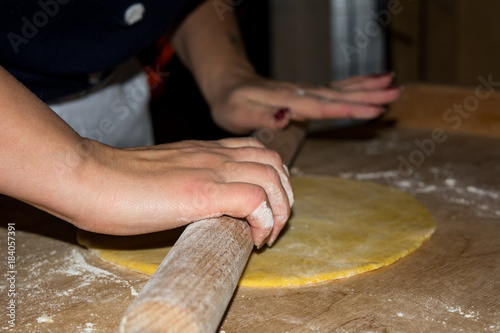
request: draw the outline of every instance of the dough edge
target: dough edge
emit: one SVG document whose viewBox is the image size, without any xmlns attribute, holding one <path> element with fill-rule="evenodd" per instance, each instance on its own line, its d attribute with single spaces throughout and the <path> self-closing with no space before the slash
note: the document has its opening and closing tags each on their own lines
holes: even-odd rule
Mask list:
<svg viewBox="0 0 500 333">
<path fill-rule="evenodd" d="M 310 179 L 322 182 L 325 178 L 332 179 L 337 182 L 353 182 L 365 184 L 367 186 L 383 188 L 387 191 L 396 191 L 399 195 L 410 197 L 415 205 L 421 205 L 422 212 L 428 214 L 426 229 L 417 239 L 413 239 L 412 245 L 378 262 L 361 265 L 353 268 L 349 268 L 339 272 L 321 273 L 308 277 L 278 277 L 272 276 L 256 278 L 243 276 L 238 285 L 242 287 L 294 287 L 308 285 L 345 278 L 369 271 L 372 271 L 390 265 L 400 259 L 414 252 L 425 242 L 431 237 L 436 228 L 432 218 L 423 205 L 411 196 L 401 191 L 378 184 L 370 182 L 348 180 L 331 176 L 305 176 L 301 177 L 292 177 L 298 179 Z M 94 234 L 98 239 L 101 235 L 79 230 L 77 237 L 78 243 L 88 248 L 100 258 L 106 261 L 128 269 L 152 275 L 157 268 L 157 264 L 152 264 L 124 258 L 123 250 L 103 250 L 98 242 L 93 241 Z M 116 239 L 123 237 L 102 235 L 102 237 L 116 237 Z M 169 252 L 165 248 L 164 255 Z M 272 248 L 267 250 L 272 251 Z"/>
</svg>

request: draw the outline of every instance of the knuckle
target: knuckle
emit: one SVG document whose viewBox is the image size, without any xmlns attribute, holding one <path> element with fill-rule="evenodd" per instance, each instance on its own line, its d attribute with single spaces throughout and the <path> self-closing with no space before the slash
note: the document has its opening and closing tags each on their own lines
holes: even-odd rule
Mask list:
<svg viewBox="0 0 500 333">
<path fill-rule="evenodd" d="M 248 145 L 261 148 L 265 148 L 264 147 L 263 143 L 256 138 L 254 137 L 248 137 L 246 138 Z"/>
<path fill-rule="evenodd" d="M 326 105 L 321 105 L 318 109 L 319 118 L 322 119 L 327 118 L 329 113 L 328 106 Z M 339 109 L 337 107 L 337 113 Z"/>
<path fill-rule="evenodd" d="M 230 103 L 251 98 L 252 95 L 254 95 L 254 88 L 250 86 L 237 86 L 231 90 L 228 96 L 228 99 Z"/>
<path fill-rule="evenodd" d="M 261 204 L 264 200 L 267 200 L 267 195 L 265 189 L 260 186 L 254 186 L 253 189 L 252 198 L 256 199 L 255 200 L 255 205 L 257 206 Z"/>
<path fill-rule="evenodd" d="M 256 161 L 258 158 L 259 153 L 257 148 L 253 148 L 247 147 L 249 148 L 244 148 L 240 150 L 241 156 L 245 161 Z"/>
<path fill-rule="evenodd" d="M 335 117 L 340 118 L 342 118 L 349 117 L 351 114 L 349 107 L 347 105 L 341 104 L 342 105 L 337 105 L 334 109 L 334 113 Z M 323 117 L 329 116 L 327 115 L 330 113 L 326 108 L 322 110 L 321 111 Z"/>
<path fill-rule="evenodd" d="M 269 165 L 264 165 L 265 171 L 265 173 L 270 181 L 274 183 L 280 182 L 280 178 L 278 173 L 276 169 L 273 166 Z"/>
<path fill-rule="evenodd" d="M 282 165 L 282 160 L 278 152 L 274 150 L 268 149 L 267 148 L 266 153 L 270 161 L 275 165 Z"/>
<path fill-rule="evenodd" d="M 230 179 L 232 174 L 239 172 L 241 169 L 241 163 L 230 161 L 226 161 L 223 165 L 222 169 L 223 179 L 220 180 Z"/>
<path fill-rule="evenodd" d="M 264 188 L 258 185 L 253 184 L 253 185 L 248 184 L 240 195 L 242 195 L 245 201 L 245 206 L 246 204 L 248 211 L 248 215 L 263 204 L 262 203 L 268 200 L 267 194 Z"/>
<path fill-rule="evenodd" d="M 214 184 L 206 182 L 208 183 L 199 184 L 196 186 L 196 190 L 193 192 L 192 199 L 192 205 L 196 210 L 201 210 L 207 209 L 212 201 L 213 196 L 215 191 Z"/>
<path fill-rule="evenodd" d="M 373 102 L 377 100 L 377 95 L 372 92 L 363 92 L 359 93 L 358 101 L 362 102 L 363 103 L 369 103 Z"/>
<path fill-rule="evenodd" d="M 255 134 L 255 138 L 262 143 L 262 147 L 264 147 L 264 143 L 268 144 L 274 141 L 275 137 L 274 132 L 268 128 L 260 128 Z"/>
</svg>

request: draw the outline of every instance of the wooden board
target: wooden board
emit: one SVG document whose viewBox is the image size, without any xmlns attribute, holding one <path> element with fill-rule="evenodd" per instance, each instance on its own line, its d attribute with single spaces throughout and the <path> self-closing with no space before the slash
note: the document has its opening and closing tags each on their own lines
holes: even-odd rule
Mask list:
<svg viewBox="0 0 500 333">
<path fill-rule="evenodd" d="M 498 83 L 494 77 L 481 76 L 476 85 L 473 89 L 439 85 L 407 84 L 399 100 L 390 106 L 388 118 L 398 119 L 398 126 L 405 127 L 434 129 L 439 128 L 447 130 L 453 133 L 459 133 L 500 138 L 500 77 Z"/>
<path fill-rule="evenodd" d="M 500 79 L 500 65 L 497 60 L 500 54 L 500 40 L 497 35 L 497 14 L 500 9 L 500 2 L 493 0 L 450 0 L 428 1 L 397 0 L 393 2 L 394 5 L 388 28 L 389 67 L 398 73 L 396 80 L 400 83 L 419 81 L 419 82 L 464 85 L 471 87 L 476 85 L 478 75 L 484 75 L 492 74 L 495 79 Z"/>
<path fill-rule="evenodd" d="M 368 126 L 325 132 L 308 139 L 296 161 L 295 173 L 331 175 L 386 184 L 412 194 L 429 209 L 437 224 L 436 234 L 415 253 L 386 268 L 350 278 L 308 287 L 281 289 L 238 289 L 220 328 L 221 332 L 411 332 L 419 331 L 438 332 L 500 332 L 500 243 L 497 238 L 500 233 L 500 159 L 498 138 L 459 133 L 448 129 L 446 141 L 436 144 L 434 151 L 409 176 L 399 172 L 401 157 L 408 160 L 411 152 L 419 150 L 414 141 L 429 138 L 435 125 L 429 125 L 422 128 L 402 126 L 389 120 L 396 111 L 386 120 Z M 27 205 L 6 197 L 0 197 L 0 248 L 4 257 L 7 239 L 5 227 L 10 223 L 16 223 L 16 326 L 13 332 L 115 332 L 122 314 L 146 282 L 146 276 L 119 268 L 101 261 L 76 244 L 75 229 L 66 223 Z M 8 288 L 5 278 L 1 283 L 0 332 L 8 331 L 6 300 Z M 432 100 L 446 106 L 446 101 L 420 95 L 422 104 Z M 3 258 L 0 267 L 3 273 L 7 272 L 7 262 Z M 413 94 L 410 86 L 404 94 Z"/>
</svg>

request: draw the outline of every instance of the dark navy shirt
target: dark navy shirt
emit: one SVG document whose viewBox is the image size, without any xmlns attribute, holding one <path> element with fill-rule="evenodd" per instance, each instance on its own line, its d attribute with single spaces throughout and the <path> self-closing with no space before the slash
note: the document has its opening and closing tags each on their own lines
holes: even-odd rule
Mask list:
<svg viewBox="0 0 500 333">
<path fill-rule="evenodd" d="M 89 74 L 94 73 L 108 73 L 122 63 L 137 55 L 140 51 L 151 45 L 171 28 L 176 21 L 193 3 L 187 0 L 20 0 L 0 0 L 0 64 L 45 102 L 87 89 L 92 85 Z"/>
</svg>

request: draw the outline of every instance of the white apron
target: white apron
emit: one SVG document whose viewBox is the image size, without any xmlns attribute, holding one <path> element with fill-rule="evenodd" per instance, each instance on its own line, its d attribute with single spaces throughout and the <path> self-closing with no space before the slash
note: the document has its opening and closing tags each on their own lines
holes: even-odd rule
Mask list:
<svg viewBox="0 0 500 333">
<path fill-rule="evenodd" d="M 49 107 L 71 126 L 80 136 L 90 138 L 117 148 L 154 145 L 154 140 L 150 114 L 149 110 L 150 92 L 146 74 L 138 62 L 134 59 L 122 65 L 101 83 L 92 88 L 88 92 L 74 96 L 49 104 Z"/>
</svg>

